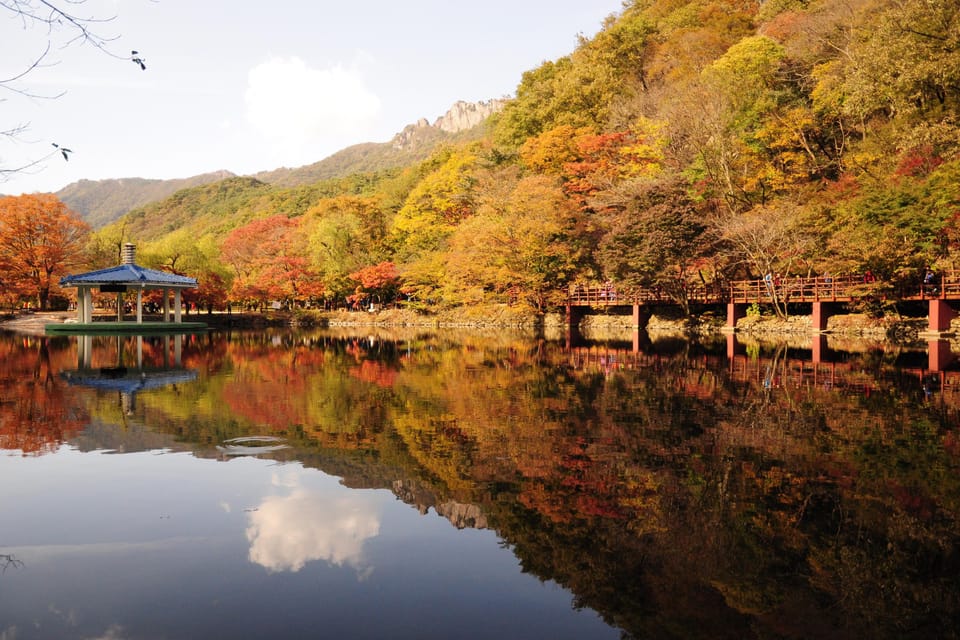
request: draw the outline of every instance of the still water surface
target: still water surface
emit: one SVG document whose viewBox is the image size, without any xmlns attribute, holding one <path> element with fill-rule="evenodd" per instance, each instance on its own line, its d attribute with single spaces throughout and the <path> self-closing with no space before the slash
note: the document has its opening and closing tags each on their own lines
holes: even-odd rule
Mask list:
<svg viewBox="0 0 960 640">
<path fill-rule="evenodd" d="M 926 355 L 873 349 L 811 361 L 814 350 L 773 347 L 725 348 L 674 340 L 643 345 L 637 353 L 606 344 L 575 348 L 546 340 L 469 335 L 339 336 L 329 334 L 251 333 L 174 338 L 46 338 L 0 335 L 0 639 L 51 638 L 866 638 L 957 637 L 960 633 L 960 372 L 928 372 Z"/>
</svg>

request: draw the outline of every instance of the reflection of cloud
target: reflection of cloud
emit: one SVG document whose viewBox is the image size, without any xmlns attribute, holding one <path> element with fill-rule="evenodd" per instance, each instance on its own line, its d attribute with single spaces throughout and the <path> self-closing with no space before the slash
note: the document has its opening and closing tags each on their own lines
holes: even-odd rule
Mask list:
<svg viewBox="0 0 960 640">
<path fill-rule="evenodd" d="M 251 544 L 249 555 L 250 560 L 272 571 L 298 571 L 310 560 L 324 560 L 338 566 L 348 565 L 354 567 L 363 577 L 370 572 L 363 559 L 363 541 L 378 535 L 380 522 L 375 502 L 361 492 L 333 497 L 324 492 L 295 487 L 288 496 L 268 496 L 251 515 L 246 534 Z"/>
<path fill-rule="evenodd" d="M 88 640 L 121 640 L 126 637 L 124 634 L 124 628 L 118 624 L 113 624 L 101 635 L 95 638 L 91 638 Z"/>
</svg>

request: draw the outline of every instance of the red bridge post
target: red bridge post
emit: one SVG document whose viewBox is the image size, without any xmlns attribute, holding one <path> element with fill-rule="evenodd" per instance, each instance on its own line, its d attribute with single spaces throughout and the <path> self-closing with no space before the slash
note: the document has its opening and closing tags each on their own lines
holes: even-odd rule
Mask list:
<svg viewBox="0 0 960 640">
<path fill-rule="evenodd" d="M 816 301 L 812 303 L 812 330 L 819 332 L 826 331 L 829 317 L 833 315 L 835 304 L 821 301 Z"/>
<path fill-rule="evenodd" d="M 951 327 L 951 322 L 957 314 L 947 301 L 941 298 L 934 298 L 929 300 L 928 329 L 928 333 L 941 333 L 948 332 Z"/>
<path fill-rule="evenodd" d="M 928 340 L 928 370 L 935 372 L 942 372 L 953 359 L 953 355 L 950 348 L 950 343 L 946 340 L 936 339 Z"/>
<path fill-rule="evenodd" d="M 746 313 L 747 305 L 743 303 L 727 302 L 727 317 L 724 331 L 728 331 L 732 332 L 736 330 L 736 325 L 739 319 L 746 317 Z"/>
<path fill-rule="evenodd" d="M 652 311 L 648 308 L 639 304 L 634 304 L 632 307 L 632 326 L 635 330 L 646 329 L 647 326 L 652 315 Z"/>
</svg>

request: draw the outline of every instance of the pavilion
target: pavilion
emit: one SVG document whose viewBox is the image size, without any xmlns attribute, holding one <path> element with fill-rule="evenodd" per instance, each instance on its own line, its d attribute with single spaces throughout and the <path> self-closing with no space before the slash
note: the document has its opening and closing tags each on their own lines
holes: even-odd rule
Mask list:
<svg viewBox="0 0 960 640">
<path fill-rule="evenodd" d="M 135 265 L 135 246 L 128 242 L 124 246 L 122 263 L 115 267 L 67 276 L 60 280 L 60 287 L 77 287 L 77 321 L 47 326 L 48 332 L 54 333 L 69 332 L 78 333 L 92 330 L 110 332 L 169 331 L 206 329 L 206 324 L 201 322 L 183 322 L 181 316 L 181 291 L 199 286 L 196 279 Z M 113 292 L 118 293 L 117 322 L 93 322 L 93 309 L 92 292 L 95 288 L 102 292 Z M 163 322 L 143 322 L 143 296 L 144 290 L 163 290 Z M 136 322 L 123 322 L 123 294 L 129 291 L 136 291 Z M 170 294 L 173 290 L 173 318 L 171 323 Z"/>
</svg>

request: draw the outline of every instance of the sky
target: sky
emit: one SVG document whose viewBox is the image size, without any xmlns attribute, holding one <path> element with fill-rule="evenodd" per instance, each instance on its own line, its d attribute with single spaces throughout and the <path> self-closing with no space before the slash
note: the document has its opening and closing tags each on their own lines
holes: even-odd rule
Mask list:
<svg viewBox="0 0 960 640">
<path fill-rule="evenodd" d="M 241 176 L 264 170 L 312 164 L 347 146 L 362 142 L 386 142 L 405 126 L 425 117 L 431 124 L 458 100 L 477 101 L 513 95 L 523 72 L 573 52 L 580 36 L 592 37 L 607 17 L 622 10 L 622 0 L 489 0 L 467 3 L 450 0 L 273 0 L 266 2 L 227 0 L 87 0 L 78 6 L 57 0 L 81 17 L 113 18 L 91 28 L 109 39 L 104 52 L 86 44 L 67 41 L 74 33 L 66 29 L 54 30 L 43 66 L 31 70 L 19 80 L 0 85 L 0 132 L 24 128 L 14 136 L 0 136 L 0 193 L 13 195 L 60 189 L 75 181 L 133 177 L 171 179 L 226 169 Z M 45 27 L 31 27 L 0 6 L 0 80 L 21 75 L 45 49 L 49 35 Z M 130 59 L 134 49 L 144 61 L 146 71 Z M 71 149 L 67 160 L 60 156 L 59 147 Z"/>
</svg>

